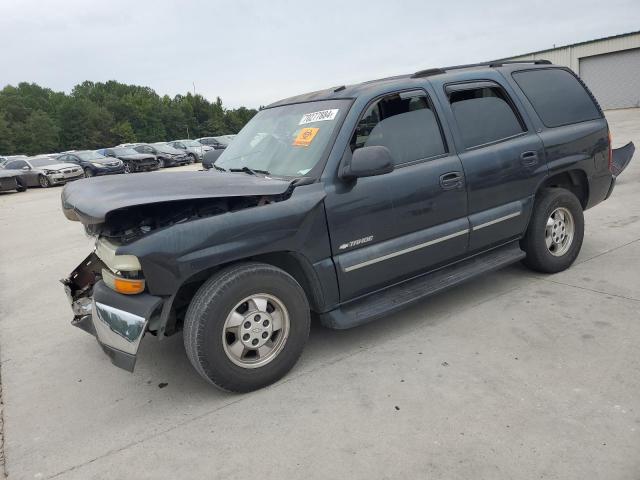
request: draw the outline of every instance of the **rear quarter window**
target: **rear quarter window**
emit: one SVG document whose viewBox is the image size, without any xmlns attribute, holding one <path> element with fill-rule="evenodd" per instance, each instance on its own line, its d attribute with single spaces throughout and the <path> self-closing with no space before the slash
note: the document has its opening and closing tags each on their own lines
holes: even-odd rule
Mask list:
<svg viewBox="0 0 640 480">
<path fill-rule="evenodd" d="M 554 127 L 597 119 L 602 117 L 599 109 L 587 91 L 573 74 L 563 69 L 539 69 L 512 73 L 513 78 L 530 102 L 545 126 Z"/>
</svg>

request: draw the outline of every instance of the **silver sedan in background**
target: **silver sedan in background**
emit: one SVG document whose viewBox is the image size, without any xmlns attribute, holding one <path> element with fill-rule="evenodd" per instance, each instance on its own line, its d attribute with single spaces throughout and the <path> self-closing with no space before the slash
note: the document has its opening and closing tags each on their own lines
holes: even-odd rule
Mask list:
<svg viewBox="0 0 640 480">
<path fill-rule="evenodd" d="M 55 185 L 62 185 L 70 181 L 76 180 L 84 177 L 83 169 L 77 165 L 69 163 L 61 163 L 55 158 L 43 156 L 31 157 L 9 161 L 3 166 L 4 170 L 18 170 L 22 173 L 20 177 L 28 187 L 37 186 L 45 188 Z"/>
</svg>

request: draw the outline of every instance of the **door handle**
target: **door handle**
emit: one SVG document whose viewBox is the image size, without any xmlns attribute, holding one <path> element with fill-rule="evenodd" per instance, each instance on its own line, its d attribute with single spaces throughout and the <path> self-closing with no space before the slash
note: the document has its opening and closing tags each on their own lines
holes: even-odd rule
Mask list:
<svg viewBox="0 0 640 480">
<path fill-rule="evenodd" d="M 440 185 L 443 190 L 449 190 L 458 188 L 462 186 L 463 182 L 463 177 L 461 172 L 449 172 L 440 176 Z"/>
<path fill-rule="evenodd" d="M 537 152 L 533 151 L 528 151 L 524 152 L 520 155 L 521 163 L 524 166 L 532 166 L 538 163 L 538 157 Z"/>
</svg>

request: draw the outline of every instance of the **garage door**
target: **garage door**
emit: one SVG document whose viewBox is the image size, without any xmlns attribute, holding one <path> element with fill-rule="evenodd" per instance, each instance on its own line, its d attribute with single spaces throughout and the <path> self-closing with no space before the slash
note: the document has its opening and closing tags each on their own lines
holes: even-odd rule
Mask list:
<svg viewBox="0 0 640 480">
<path fill-rule="evenodd" d="M 592 91 L 603 109 L 640 107 L 640 49 L 632 49 L 601 55 L 581 58 L 579 62 L 579 72 L 580 76 Z"/>
</svg>

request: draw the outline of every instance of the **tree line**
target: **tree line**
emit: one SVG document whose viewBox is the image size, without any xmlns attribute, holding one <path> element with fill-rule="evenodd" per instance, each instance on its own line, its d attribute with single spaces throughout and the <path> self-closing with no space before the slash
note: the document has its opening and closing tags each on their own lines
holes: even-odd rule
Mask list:
<svg viewBox="0 0 640 480">
<path fill-rule="evenodd" d="M 245 108 L 225 109 L 219 96 L 213 103 L 198 94 L 177 95 L 172 98 L 166 95 L 161 97 L 152 88 L 109 81 L 105 83 L 86 81 L 74 87 L 70 94 L 56 92 L 33 83 L 21 83 L 16 86 L 7 85 L 0 92 L 0 155 L 21 154 L 31 155 L 77 149 L 96 149 L 128 142 L 151 142 L 237 133 L 255 114 L 257 110 Z"/>
</svg>

